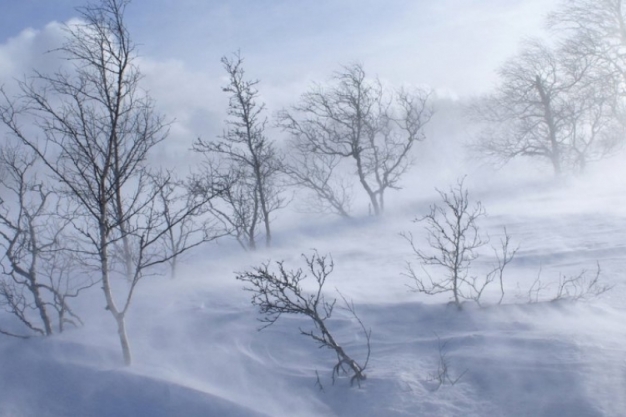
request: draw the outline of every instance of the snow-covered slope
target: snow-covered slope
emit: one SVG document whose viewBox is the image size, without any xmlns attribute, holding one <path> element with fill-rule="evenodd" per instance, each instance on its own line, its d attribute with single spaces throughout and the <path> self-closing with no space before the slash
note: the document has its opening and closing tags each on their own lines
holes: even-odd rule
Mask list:
<svg viewBox="0 0 626 417">
<path fill-rule="evenodd" d="M 473 187 L 491 215 L 482 223 L 494 240 L 505 225 L 520 249 L 505 278 L 505 299 L 499 306 L 497 285 L 488 289 L 483 309 L 469 303 L 459 312 L 444 295 L 430 297 L 408 291 L 409 279 L 402 275 L 406 261 L 411 261 L 411 249 L 398 233 L 411 230 L 419 237 L 420 227 L 410 220 L 425 213 L 432 195 L 397 204 L 382 220 L 367 218 L 344 224 L 333 219 L 293 222 L 277 231 L 275 249 L 247 255 L 227 242 L 208 245 L 187 259 L 179 279 L 151 278 L 142 283 L 129 316 L 129 331 L 136 361 L 130 369 L 122 367 L 114 326 L 96 289 L 79 302 L 86 326 L 45 340 L 0 339 L 0 417 L 8 416 L 323 416 L 626 416 L 626 277 L 626 196 L 621 183 L 599 188 L 596 183 L 577 182 L 566 186 L 518 187 L 513 190 Z M 258 315 L 234 274 L 268 260 L 284 260 L 288 269 L 303 266 L 300 255 L 313 249 L 332 254 L 336 267 L 327 284 L 328 297 L 337 289 L 353 300 L 363 322 L 372 329 L 371 358 L 362 388 L 350 387 L 349 378 L 330 379 L 335 356 L 298 333 L 311 325 L 304 317 L 285 317 L 259 333 Z M 612 290 L 589 302 L 552 301 L 560 274 L 572 277 L 584 269 L 594 273 L 597 261 L 601 266 L 601 278 Z M 328 324 L 338 340 L 357 361 L 366 357 L 366 342 L 355 320 L 346 312 L 338 309 Z M 438 386 L 436 378 L 443 353 L 450 378 L 459 382 Z M 541 271 L 542 290 L 530 304 L 528 291 Z M 493 261 L 488 255 L 476 265 L 479 271 Z M 316 372 L 324 389 L 316 385 Z"/>
</svg>

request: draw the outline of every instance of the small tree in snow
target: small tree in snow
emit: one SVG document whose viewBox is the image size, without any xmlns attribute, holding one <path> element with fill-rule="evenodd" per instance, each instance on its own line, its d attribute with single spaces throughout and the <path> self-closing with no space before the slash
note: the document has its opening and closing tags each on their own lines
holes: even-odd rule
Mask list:
<svg viewBox="0 0 626 417">
<path fill-rule="evenodd" d="M 228 84 L 221 89 L 230 94 L 228 112 L 227 129 L 218 141 L 198 139 L 193 145 L 194 150 L 205 155 L 207 167 L 203 182 L 196 179 L 196 187 L 208 179 L 223 178 L 229 185 L 226 192 L 221 193 L 219 201 L 211 204 L 211 210 L 215 216 L 219 218 L 236 237 L 245 249 L 257 249 L 258 229 L 263 226 L 265 237 L 265 247 L 271 246 L 271 213 L 285 206 L 285 201 L 281 196 L 282 188 L 278 178 L 282 162 L 272 140 L 267 137 L 265 131 L 267 120 L 263 115 L 266 105 L 257 102 L 259 94 L 256 88 L 259 80 L 246 80 L 243 65 L 243 59 L 237 52 L 232 59 L 223 56 L 221 62 L 228 75 Z"/>
<path fill-rule="evenodd" d="M 404 274 L 413 280 L 411 288 L 415 291 L 428 294 L 451 293 L 455 305 L 461 309 L 462 300 L 470 299 L 480 304 L 480 299 L 486 287 L 497 278 L 500 282 L 501 292 L 500 302 L 504 294 L 502 280 L 504 268 L 511 262 L 517 250 L 510 248 L 510 238 L 505 228 L 500 250 L 494 249 L 498 263 L 487 275 L 482 278 L 470 275 L 470 265 L 479 257 L 478 250 L 489 242 L 488 236 L 480 233 L 477 221 L 487 213 L 479 201 L 472 205 L 462 179 L 448 193 L 437 190 L 444 205 L 432 205 L 428 214 L 422 218 L 415 219 L 414 222 L 426 222 L 427 242 L 432 251 L 424 251 L 416 245 L 411 232 L 401 234 L 411 245 L 413 251 L 420 263 L 421 268 L 426 277 L 416 271 L 412 263 L 407 263 L 407 272 Z M 433 278 L 425 267 L 437 266 L 445 272 L 441 278 Z"/>
<path fill-rule="evenodd" d="M 252 304 L 257 307 L 263 316 L 260 320 L 266 324 L 262 329 L 271 325 L 277 321 L 282 314 L 294 314 L 307 316 L 313 321 L 314 327 L 309 330 L 300 329 L 301 334 L 309 337 L 319 343 L 320 347 L 332 349 L 337 354 L 337 362 L 333 369 L 333 381 L 340 372 L 352 371 L 351 385 L 355 380 L 359 384 L 367 378 L 365 372 L 369 359 L 371 330 L 367 330 L 356 313 L 353 303 L 349 302 L 340 294 L 346 308 L 358 322 L 366 337 L 367 345 L 367 356 L 363 366 L 350 357 L 332 335 L 326 321 L 331 318 L 337 299 L 327 300 L 322 291 L 327 278 L 332 273 L 334 265 L 332 260 L 315 252 L 311 257 L 303 256 L 306 262 L 308 271 L 316 281 L 317 289 L 309 295 L 303 290 L 301 283 L 307 276 L 301 268 L 295 271 L 287 271 L 284 267 L 283 262 L 277 262 L 278 273 L 271 272 L 267 263 L 250 271 L 238 274 L 236 278 L 249 284 L 245 289 L 253 293 Z"/>
<path fill-rule="evenodd" d="M 596 272 L 590 276 L 585 268 L 576 275 L 570 276 L 559 274 L 559 278 L 556 284 L 556 290 L 552 297 L 544 300 L 553 302 L 562 301 L 587 301 L 598 297 L 612 289 L 614 287 L 601 282 L 601 268 L 598 261 Z M 542 270 L 540 269 L 536 278 L 526 294 L 528 303 L 535 303 L 540 302 L 540 295 L 545 291 L 550 290 L 553 286 L 554 282 L 543 282 L 541 279 Z"/>
</svg>

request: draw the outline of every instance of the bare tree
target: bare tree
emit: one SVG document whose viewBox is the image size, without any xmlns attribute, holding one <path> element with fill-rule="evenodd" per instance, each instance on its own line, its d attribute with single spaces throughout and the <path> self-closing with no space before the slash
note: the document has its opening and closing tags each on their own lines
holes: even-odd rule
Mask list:
<svg viewBox="0 0 626 417">
<path fill-rule="evenodd" d="M 222 169 L 213 165 L 212 161 L 205 161 L 202 172 L 193 174 L 189 180 L 189 186 L 195 196 L 213 195 L 217 190 L 223 190 L 219 194 L 219 198 L 209 202 L 209 210 L 221 224 L 225 233 L 234 236 L 244 250 L 255 250 L 257 246 L 257 227 L 260 221 L 258 199 L 255 200 L 254 188 L 248 176 L 240 170 L 233 166 L 226 169 Z"/>
<path fill-rule="evenodd" d="M 500 297 L 497 304 L 501 304 L 505 296 L 504 283 L 504 270 L 514 258 L 520 246 L 511 249 L 511 238 L 507 231 L 506 227 L 504 227 L 504 237 L 500 239 L 500 248 L 493 247 L 495 257 L 497 261 L 496 265 L 486 278 L 486 282 L 491 282 L 497 278 L 500 286 Z"/>
<path fill-rule="evenodd" d="M 68 223 L 62 220 L 54 213 L 57 196 L 33 175 L 36 156 L 17 146 L 5 145 L 0 150 L 0 247 L 1 251 L 0 267 L 4 276 L 0 281 L 0 304 L 32 333 L 49 336 L 56 331 L 62 332 L 65 324 L 83 324 L 80 319 L 69 306 L 68 299 L 75 296 L 96 283 L 89 280 L 82 282 L 72 275 L 77 265 L 69 250 L 69 246 L 64 246 L 64 237 Z M 10 334 L 7 330 L 0 333 Z"/>
<path fill-rule="evenodd" d="M 543 158 L 549 160 L 554 170 L 555 175 L 561 175 L 567 139 L 565 123 L 567 101 L 566 92 L 572 83 L 561 79 L 560 63 L 553 51 L 540 42 L 532 42 L 517 56 L 509 60 L 498 72 L 502 81 L 496 93 L 484 99 L 472 109 L 474 119 L 488 124 L 482 132 L 477 143 L 478 152 L 505 162 L 518 156 L 526 156 Z"/>
<path fill-rule="evenodd" d="M 256 87 L 258 80 L 246 81 L 242 57 L 237 52 L 232 59 L 223 56 L 221 61 L 229 77 L 229 82 L 222 90 L 230 94 L 228 128 L 218 141 L 210 141 L 199 139 L 193 144 L 193 150 L 207 155 L 208 172 L 210 176 L 228 176 L 232 184 L 231 193 L 222 193 L 222 201 L 227 206 L 224 210 L 214 205 L 214 213 L 232 227 L 241 243 L 244 235 L 247 249 L 256 249 L 257 226 L 264 225 L 266 247 L 271 246 L 271 213 L 284 206 L 284 199 L 280 197 L 282 189 L 277 178 L 280 172 L 281 160 L 272 141 L 267 138 L 265 132 L 267 121 L 263 116 L 265 105 L 257 103 L 259 93 Z"/>
<path fill-rule="evenodd" d="M 574 139 L 575 145 L 576 162 L 584 169 L 586 153 L 592 154 L 590 159 L 598 159 L 624 143 L 626 132 L 626 108 L 624 100 L 626 96 L 626 57 L 623 52 L 626 47 L 626 14 L 625 5 L 622 0 L 568 0 L 562 2 L 555 12 L 551 13 L 548 18 L 548 25 L 553 29 L 553 33 L 560 37 L 560 50 L 571 61 L 585 62 L 589 67 L 586 72 L 585 87 L 579 91 L 575 101 L 581 104 L 579 108 L 585 110 L 581 118 L 585 119 L 585 129 Z"/>
<path fill-rule="evenodd" d="M 576 172 L 584 172 L 589 163 L 600 160 L 612 154 L 623 145 L 626 134 L 626 125 L 619 114 L 616 105 L 615 89 L 597 83 L 595 79 L 587 82 L 578 84 L 570 93 L 568 103 L 569 109 L 569 138 L 568 143 L 571 157 L 569 163 Z"/>
<path fill-rule="evenodd" d="M 271 272 L 268 263 L 249 271 L 238 274 L 237 279 L 251 285 L 245 289 L 252 292 L 252 304 L 257 307 L 263 316 L 260 320 L 265 323 L 265 328 L 275 323 L 282 314 L 304 315 L 312 320 L 315 328 L 308 330 L 300 329 L 301 334 L 311 338 L 323 347 L 333 350 L 337 356 L 337 363 L 333 369 L 333 381 L 338 374 L 347 367 L 353 373 L 351 384 L 355 382 L 359 383 L 367 378 L 365 372 L 369 359 L 371 330 L 367 330 L 363 323 L 357 315 L 353 304 L 349 302 L 340 294 L 346 308 L 358 322 L 366 337 L 367 345 L 367 358 L 362 366 L 352 359 L 338 343 L 330 332 L 327 322 L 331 317 L 337 300 L 328 301 L 323 294 L 323 287 L 328 276 L 332 273 L 334 265 L 332 260 L 315 252 L 310 258 L 303 255 L 306 262 L 308 271 L 316 281 L 316 290 L 310 294 L 305 293 L 301 283 L 307 276 L 301 268 L 295 271 L 287 271 L 284 267 L 283 262 L 277 262 L 278 273 Z"/>
<path fill-rule="evenodd" d="M 175 253 L 165 252 L 163 242 L 170 228 L 177 226 L 214 195 L 204 196 L 195 200 L 191 206 L 177 213 L 173 220 L 165 221 L 158 198 L 165 184 L 155 182 L 147 169 L 147 158 L 151 149 L 167 137 L 168 126 L 154 110 L 153 102 L 139 87 L 140 73 L 135 64 L 136 53 L 124 21 L 124 14 L 129 0 L 102 0 L 79 9 L 81 21 L 67 28 L 67 41 L 60 51 L 73 65 L 70 71 L 60 71 L 51 75 L 36 73 L 34 77 L 20 83 L 21 95 L 14 99 L 4 96 L 5 102 L 0 108 L 0 119 L 20 141 L 32 149 L 60 186 L 62 195 L 76 206 L 70 221 L 82 246 L 81 252 L 85 266 L 97 271 L 108 310 L 116 322 L 125 363 L 130 365 L 132 358 L 125 320 L 138 282 L 155 266 L 173 258 Z M 25 121 L 39 128 L 38 135 L 32 135 L 21 127 Z M 116 277 L 126 277 L 125 282 L 116 284 Z M 114 290 L 114 285 L 125 285 L 125 290 Z M 187 249 L 179 248 L 178 253 Z"/>
<path fill-rule="evenodd" d="M 226 233 L 218 231 L 211 220 L 206 218 L 208 207 L 197 204 L 197 198 L 192 185 L 185 184 L 181 181 L 173 179 L 170 172 L 160 172 L 153 176 L 158 194 L 158 205 L 162 209 L 161 213 L 166 231 L 163 243 L 165 251 L 164 256 L 169 259 L 170 275 L 172 279 L 176 279 L 179 256 L 182 252 L 209 241 L 214 240 L 224 235 Z M 215 196 L 221 192 L 213 188 L 212 192 Z M 189 211 L 189 207 L 196 207 L 195 211 Z M 231 190 L 220 190 L 227 193 Z M 206 190 L 202 195 L 207 195 Z"/>
<path fill-rule="evenodd" d="M 300 189 L 308 190 L 311 194 L 301 205 L 300 210 L 307 212 L 336 214 L 345 218 L 349 218 L 352 199 L 352 186 L 346 178 L 337 172 L 343 158 L 337 155 L 316 154 L 312 156 L 304 147 L 294 144 L 294 149 L 291 153 L 290 163 L 282 166 L 289 179 L 288 184 Z"/>
<path fill-rule="evenodd" d="M 497 266 L 482 278 L 470 274 L 470 267 L 479 256 L 478 250 L 489 242 L 488 237 L 480 233 L 478 220 L 487 214 L 480 201 L 472 205 L 462 179 L 448 193 L 437 190 L 444 205 L 432 205 L 428 214 L 414 222 L 425 222 L 428 245 L 433 251 L 424 251 L 417 246 L 411 232 L 401 234 L 411 245 L 413 251 L 419 261 L 426 278 L 421 275 L 409 261 L 407 265 L 407 271 L 405 275 L 412 279 L 414 285 L 409 287 L 415 291 L 428 294 L 451 293 L 455 305 L 461 309 L 462 300 L 470 299 L 479 304 L 485 288 L 498 277 L 500 282 L 501 292 L 500 303 L 504 294 L 502 280 L 504 268 L 509 264 L 515 255 L 517 249 L 511 250 L 509 237 L 505 229 L 500 251 L 496 250 Z M 433 278 L 425 267 L 430 266 L 441 268 L 444 272 L 443 278 Z"/>
<path fill-rule="evenodd" d="M 619 88 L 619 94 L 622 98 L 626 92 L 626 57 L 623 52 L 626 42 L 626 6 L 622 0 L 564 0 L 559 6 L 548 18 L 548 24 L 558 34 L 564 34 L 563 47 L 569 53 L 576 56 L 594 60 L 594 69 L 601 83 L 611 83 L 610 79 L 616 80 Z"/>
<path fill-rule="evenodd" d="M 402 90 L 395 93 L 386 92 L 379 80 L 369 81 L 362 66 L 354 63 L 335 74 L 329 88 L 318 85 L 302 96 L 299 104 L 279 114 L 281 127 L 292 135 L 294 148 L 312 159 L 303 167 L 297 167 L 300 161 L 296 160 L 289 172 L 299 184 L 312 190 L 317 196 L 327 202 L 332 211 L 345 216 L 346 188 L 342 186 L 338 189 L 330 184 L 327 178 L 334 170 L 339 160 L 351 160 L 359 182 L 369 199 L 372 212 L 377 215 L 384 213 L 385 193 L 388 189 L 397 189 L 399 180 L 412 164 L 410 152 L 415 143 L 424 139 L 423 128 L 433 114 L 427 104 L 429 93 L 419 90 L 412 94 Z"/>
<path fill-rule="evenodd" d="M 547 160 L 552 165 L 555 175 L 561 175 L 565 170 L 583 171 L 589 161 L 600 159 L 616 150 L 624 130 L 615 117 L 614 93 L 604 84 L 599 84 L 593 72 L 596 60 L 589 56 L 581 57 L 568 54 L 563 50 L 554 50 L 539 41 L 532 41 L 527 43 L 521 53 L 509 60 L 499 71 L 501 82 L 496 92 L 480 100 L 473 105 L 470 112 L 474 120 L 482 123 L 483 127 L 474 146 L 479 154 L 503 163 L 517 157 L 531 157 Z"/>
</svg>

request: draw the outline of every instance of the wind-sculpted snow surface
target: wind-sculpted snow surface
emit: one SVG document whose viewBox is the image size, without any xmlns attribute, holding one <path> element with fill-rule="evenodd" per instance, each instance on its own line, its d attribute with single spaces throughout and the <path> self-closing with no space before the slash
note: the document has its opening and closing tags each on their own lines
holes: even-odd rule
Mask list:
<svg viewBox="0 0 626 417">
<path fill-rule="evenodd" d="M 3 363 L 2 389 L 0 411 L 1 416 L 39 417 L 74 416 L 94 417 L 99 416 L 141 416 L 152 417 L 183 416 L 196 417 L 215 416 L 262 417 L 268 414 L 259 413 L 214 394 L 185 386 L 172 381 L 158 379 L 121 369 L 108 369 L 79 364 L 54 357 L 50 350 L 62 349 L 65 356 L 74 356 L 81 347 L 56 341 L 46 341 L 46 343 L 21 343 L 4 346 L 3 357 L 11 359 Z"/>
<path fill-rule="evenodd" d="M 361 416 L 511 416 L 562 417 L 624 416 L 626 412 L 626 338 L 625 323 L 626 201 L 623 184 L 607 189 L 580 182 L 569 187 L 517 188 L 515 192 L 475 190 L 490 214 L 481 226 L 496 242 L 503 225 L 521 249 L 504 277 L 505 295 L 502 305 L 496 305 L 500 295 L 498 285 L 485 291 L 482 308 L 466 302 L 460 310 L 449 304 L 448 294 L 430 296 L 409 292 L 402 273 L 412 251 L 398 234 L 409 229 L 421 233 L 411 219 L 424 214 L 432 200 L 415 200 L 380 219 L 358 219 L 350 223 L 320 223 L 293 230 L 276 228 L 274 250 L 250 254 L 225 244 L 204 247 L 184 264 L 176 281 L 155 277 L 143 282 L 128 323 L 135 342 L 136 362 L 130 369 L 122 367 L 114 327 L 96 290 L 78 302 L 86 326 L 46 339 L 19 340 L 0 338 L 0 417 L 78 416 L 101 417 L 148 416 Z M 332 254 L 336 267 L 325 288 L 333 296 L 335 287 L 354 301 L 360 317 L 372 333 L 368 378 L 360 388 L 350 386 L 349 377 L 339 377 L 333 386 L 331 376 L 334 358 L 298 333 L 309 324 L 305 318 L 286 316 L 259 333 L 258 314 L 233 274 L 272 259 L 296 266 L 311 248 Z M 573 277 L 585 269 L 594 273 L 597 261 L 601 266 L 601 281 L 613 289 L 587 302 L 553 301 L 560 274 Z M 353 357 L 365 357 L 367 347 L 359 325 L 349 313 L 338 309 L 328 323 Z M 488 247 L 476 268 L 488 270 L 493 259 Z M 440 384 L 442 357 L 446 364 L 449 379 Z M 528 293 L 538 277 L 542 284 L 538 293 Z"/>
</svg>

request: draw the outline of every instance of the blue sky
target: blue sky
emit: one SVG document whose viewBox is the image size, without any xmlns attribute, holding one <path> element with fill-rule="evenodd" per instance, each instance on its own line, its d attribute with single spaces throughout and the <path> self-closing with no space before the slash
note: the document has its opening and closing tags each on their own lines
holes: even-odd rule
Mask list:
<svg viewBox="0 0 626 417">
<path fill-rule="evenodd" d="M 0 9 L 3 11 L 0 14 L 0 41 L 4 41 L 8 38 L 16 35 L 25 28 L 40 28 L 52 20 L 64 21 L 75 15 L 74 8 L 82 4 L 82 0 L 0 0 Z"/>
<path fill-rule="evenodd" d="M 131 35 L 139 47 L 141 69 L 145 76 L 144 85 L 155 99 L 161 111 L 178 122 L 172 127 L 172 136 L 179 138 L 196 138 L 199 131 L 216 134 L 224 117 L 227 100 L 219 87 L 224 84 L 224 74 L 220 64 L 221 57 L 239 49 L 246 60 L 245 67 L 250 77 L 261 79 L 259 90 L 271 113 L 291 104 L 314 82 L 322 82 L 343 64 L 361 61 L 368 73 L 394 86 L 428 86 L 441 94 L 461 97 L 486 92 L 494 85 L 496 68 L 515 52 L 523 38 L 540 34 L 546 14 L 559 0 L 133 0 L 127 10 L 126 18 Z M 7 84 L 11 78 L 23 76 L 35 68 L 41 71 L 54 70 L 55 61 L 44 52 L 63 41 L 60 24 L 77 15 L 73 9 L 85 0 L 0 0 L 0 84 Z M 189 149 L 189 140 L 180 149 Z"/>
<path fill-rule="evenodd" d="M 196 71 L 219 69 L 219 57 L 238 49 L 258 66 L 259 78 L 266 77 L 292 80 L 307 74 L 329 73 L 340 64 L 358 60 L 382 77 L 403 83 L 426 84 L 464 94 L 486 88 L 496 66 L 515 50 L 519 39 L 533 34 L 541 27 L 544 14 L 555 4 L 555 0 L 319 0 L 134 0 L 129 7 L 127 17 L 133 38 L 141 45 L 141 55 L 157 60 L 177 60 Z M 3 12 L 0 16 L 0 42 L 17 35 L 26 28 L 41 29 L 51 21 L 65 21 L 75 15 L 74 7 L 84 4 L 82 0 L 0 0 Z"/>
</svg>

